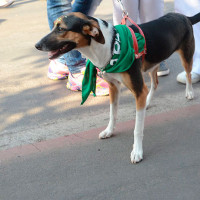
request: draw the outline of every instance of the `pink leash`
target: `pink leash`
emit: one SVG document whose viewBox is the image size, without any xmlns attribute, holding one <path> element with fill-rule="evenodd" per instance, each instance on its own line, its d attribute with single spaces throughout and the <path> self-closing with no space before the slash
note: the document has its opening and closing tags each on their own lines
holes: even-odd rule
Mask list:
<svg viewBox="0 0 200 200">
<path fill-rule="evenodd" d="M 144 50 L 141 52 L 139 52 L 138 43 L 136 38 L 135 33 L 130 27 L 128 27 L 131 32 L 133 39 L 133 47 L 135 51 L 135 55 L 136 59 L 140 58 L 142 55 L 142 59 L 144 59 L 146 52 L 146 39 L 145 41 Z M 122 25 L 126 25 L 126 21 L 128 20 L 134 25 L 137 27 L 140 33 L 144 38 L 145 39 L 144 33 L 143 32 L 140 28 L 133 20 L 128 17 L 128 15 L 124 15 L 124 16 L 121 22 Z"/>
</svg>

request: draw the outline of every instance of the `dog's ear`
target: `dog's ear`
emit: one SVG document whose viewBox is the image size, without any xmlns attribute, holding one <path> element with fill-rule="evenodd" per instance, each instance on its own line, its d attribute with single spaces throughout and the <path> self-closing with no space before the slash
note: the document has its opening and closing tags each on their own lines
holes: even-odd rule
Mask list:
<svg viewBox="0 0 200 200">
<path fill-rule="evenodd" d="M 91 26 L 87 25 L 83 26 L 83 34 L 88 35 L 89 35 L 94 38 L 94 40 L 102 44 L 106 43 L 105 42 L 105 39 L 100 29 L 97 25 L 92 24 Z"/>
</svg>

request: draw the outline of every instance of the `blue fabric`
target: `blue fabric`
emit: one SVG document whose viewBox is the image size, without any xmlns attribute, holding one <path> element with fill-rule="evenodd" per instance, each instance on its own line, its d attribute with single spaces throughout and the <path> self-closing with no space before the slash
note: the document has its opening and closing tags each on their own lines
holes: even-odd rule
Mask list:
<svg viewBox="0 0 200 200">
<path fill-rule="evenodd" d="M 52 31 L 54 21 L 59 17 L 63 15 L 65 15 L 71 12 L 81 12 L 85 14 L 88 14 L 89 10 L 90 10 L 91 6 L 93 0 L 75 0 L 75 1 L 72 8 L 71 3 L 72 0 L 47 0 L 47 13 L 49 26 Z M 81 53 L 76 50 L 73 50 L 65 54 L 59 58 L 59 62 L 64 63 L 62 64 L 67 64 L 68 67 L 70 72 L 73 73 L 80 73 L 83 66 L 85 66 L 86 62 L 86 59 L 82 57 Z"/>
<path fill-rule="evenodd" d="M 73 3 L 72 7 L 72 11 L 75 12 L 81 12 L 87 15 L 89 14 L 90 9 L 92 5 L 93 0 L 77 0 Z"/>
</svg>

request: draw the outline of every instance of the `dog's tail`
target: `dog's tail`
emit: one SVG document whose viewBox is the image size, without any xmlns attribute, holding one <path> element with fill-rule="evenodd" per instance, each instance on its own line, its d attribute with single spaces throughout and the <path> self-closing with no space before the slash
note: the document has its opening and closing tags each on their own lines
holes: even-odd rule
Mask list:
<svg viewBox="0 0 200 200">
<path fill-rule="evenodd" d="M 200 22 L 200 13 L 197 14 L 191 17 L 188 17 L 188 18 L 192 24 L 193 25 L 199 22 Z"/>
</svg>

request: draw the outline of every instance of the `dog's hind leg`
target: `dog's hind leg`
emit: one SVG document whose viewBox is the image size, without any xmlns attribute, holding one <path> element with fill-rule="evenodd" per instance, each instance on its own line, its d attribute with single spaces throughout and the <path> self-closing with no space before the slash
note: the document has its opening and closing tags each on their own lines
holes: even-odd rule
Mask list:
<svg viewBox="0 0 200 200">
<path fill-rule="evenodd" d="M 147 97 L 146 106 L 147 110 L 149 106 L 155 90 L 156 90 L 158 83 L 157 71 L 159 66 L 160 65 L 156 65 L 153 69 L 153 70 L 149 72 L 149 75 L 151 79 L 151 87 Z"/>
<path fill-rule="evenodd" d="M 181 58 L 182 64 L 185 70 L 186 74 L 186 92 L 185 94 L 186 98 L 190 100 L 194 98 L 194 94 L 192 86 L 191 74 L 193 61 L 194 47 L 194 39 L 189 42 L 188 41 L 188 45 L 185 45 L 181 47 L 178 51 L 179 54 Z"/>
<path fill-rule="evenodd" d="M 117 115 L 119 100 L 120 91 L 121 87 L 121 83 L 119 81 L 115 80 L 111 82 L 109 82 L 109 86 L 110 104 L 110 118 L 109 123 L 106 129 L 99 134 L 99 138 L 101 139 L 105 139 L 106 138 L 111 137 L 114 131 L 115 126 L 117 118 Z"/>
<path fill-rule="evenodd" d="M 185 70 L 186 74 L 186 90 L 185 95 L 187 99 L 192 99 L 194 98 L 194 94 L 192 86 L 191 75 L 192 67 L 193 59 L 192 59 L 188 61 L 185 59 L 184 52 L 181 51 L 183 50 L 179 50 L 179 53 L 181 57 L 182 64 Z"/>
<path fill-rule="evenodd" d="M 186 77 L 186 90 L 185 94 L 186 98 L 190 100 L 194 98 L 194 93 L 192 85 L 191 76 L 191 70 L 189 69 L 192 69 L 192 63 L 188 64 L 187 63 L 187 67 L 185 67 L 186 75 L 187 79 Z"/>
</svg>

